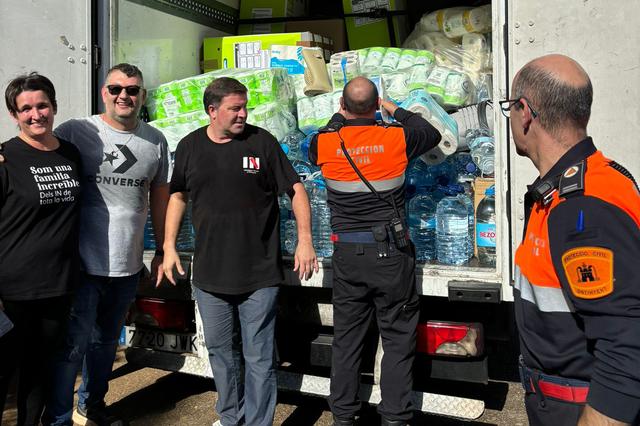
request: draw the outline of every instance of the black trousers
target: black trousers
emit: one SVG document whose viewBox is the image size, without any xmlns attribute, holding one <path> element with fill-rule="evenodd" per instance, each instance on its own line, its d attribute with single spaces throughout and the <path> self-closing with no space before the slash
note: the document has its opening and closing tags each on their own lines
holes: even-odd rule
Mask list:
<svg viewBox="0 0 640 426">
<path fill-rule="evenodd" d="M 8 333 L 0 338 L 0 417 L 3 412 L 9 386 L 14 373 L 19 369 L 17 406 L 18 410 L 17 425 L 38 425 L 51 384 L 50 368 L 52 355 L 61 345 L 68 322 L 70 309 L 70 296 L 61 296 L 52 298 L 24 301 L 3 301 L 5 312 L 14 325 Z"/>
<path fill-rule="evenodd" d="M 416 330 L 419 314 L 419 302 L 416 290 L 414 246 L 401 251 L 391 245 L 388 258 L 379 258 L 377 244 L 337 243 L 335 247 L 332 260 L 333 275 L 334 337 L 332 351 L 332 368 L 329 403 L 333 414 L 339 418 L 354 418 L 361 406 L 358 396 L 362 351 L 366 334 L 374 314 L 380 331 L 384 353 L 382 361 L 380 383 L 382 400 L 378 407 L 379 414 L 390 420 L 411 420 L 413 408 L 411 396 L 413 381 L 412 374 L 416 340 Z"/>
<path fill-rule="evenodd" d="M 525 398 L 525 406 L 530 426 L 569 426 L 576 425 L 584 408 L 584 404 L 573 403 L 556 400 L 551 398 L 547 398 L 542 395 L 534 393 L 526 393 Z"/>
</svg>

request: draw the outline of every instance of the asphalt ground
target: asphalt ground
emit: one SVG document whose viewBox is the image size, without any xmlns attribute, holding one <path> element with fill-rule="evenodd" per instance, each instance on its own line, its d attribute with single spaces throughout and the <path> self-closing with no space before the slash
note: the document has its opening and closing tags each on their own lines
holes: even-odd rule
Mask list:
<svg viewBox="0 0 640 426">
<path fill-rule="evenodd" d="M 218 418 L 214 410 L 217 395 L 213 380 L 179 373 L 168 372 L 151 368 L 133 369 L 126 362 L 123 351 L 119 351 L 114 366 L 114 372 L 107 397 L 110 412 L 116 414 L 124 420 L 124 424 L 133 426 L 210 425 Z M 498 425 L 521 426 L 528 425 L 522 401 L 523 392 L 519 383 L 512 382 L 492 381 L 487 385 L 485 394 L 486 410 L 480 418 L 472 421 L 465 421 L 420 413 L 414 420 L 413 425 L 451 426 L 456 425 Z M 274 425 L 291 426 L 331 426 L 331 415 L 325 399 L 291 392 L 279 392 Z M 15 386 L 10 393 L 5 409 L 1 425 L 16 425 Z M 366 405 L 362 411 L 361 425 L 379 425 L 379 420 L 374 407 Z"/>
</svg>

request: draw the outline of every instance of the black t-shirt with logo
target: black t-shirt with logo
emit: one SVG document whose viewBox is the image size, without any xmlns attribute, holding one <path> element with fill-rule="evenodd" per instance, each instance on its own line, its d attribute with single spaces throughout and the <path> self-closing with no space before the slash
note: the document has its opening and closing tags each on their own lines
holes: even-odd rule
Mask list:
<svg viewBox="0 0 640 426">
<path fill-rule="evenodd" d="M 59 296 L 72 292 L 77 281 L 79 269 L 78 236 L 78 213 L 80 193 L 80 155 L 76 147 L 61 139 L 59 148 L 52 151 L 40 151 L 16 137 L 3 144 L 5 162 L 0 164 L 0 300 L 32 300 Z"/>
<path fill-rule="evenodd" d="M 194 131 L 181 140 L 176 150 L 174 168 L 170 188 L 171 192 L 187 192 L 192 202 L 192 219 L 195 230 L 195 249 L 192 279 L 194 285 L 203 290 L 225 294 L 240 294 L 279 284 L 283 279 L 279 235 L 279 212 L 277 195 L 289 191 L 299 178 L 275 138 L 263 129 L 246 124 L 244 133 L 227 143 L 221 144 L 211 141 L 206 133 L 206 126 Z"/>
</svg>

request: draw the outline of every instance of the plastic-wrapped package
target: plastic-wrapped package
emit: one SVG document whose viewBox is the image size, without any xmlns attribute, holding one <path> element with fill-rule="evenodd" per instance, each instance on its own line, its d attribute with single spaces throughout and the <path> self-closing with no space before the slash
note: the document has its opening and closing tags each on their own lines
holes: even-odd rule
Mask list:
<svg viewBox="0 0 640 426">
<path fill-rule="evenodd" d="M 346 51 L 333 54 L 330 60 L 330 74 L 334 89 L 342 88 L 350 80 L 357 76 L 361 75 L 360 62 L 358 51 Z"/>
<path fill-rule="evenodd" d="M 312 97 L 299 99 L 297 103 L 298 119 L 298 128 L 307 135 L 315 131 L 326 124 L 334 113 L 338 111 L 339 105 L 336 107 L 334 101 L 337 93 L 342 93 L 339 91 L 331 93 L 328 93 Z"/>
<path fill-rule="evenodd" d="M 381 77 L 383 84 L 385 95 L 391 100 L 397 103 L 404 101 L 408 95 L 409 91 L 409 78 L 411 74 L 409 70 L 402 70 L 391 73 L 382 74 Z M 416 66 L 419 67 L 426 68 L 423 66 Z M 426 75 L 424 79 L 426 81 Z"/>
<path fill-rule="evenodd" d="M 474 103 L 475 103 L 475 88 L 469 76 L 465 73 L 453 71 L 448 74 L 446 81 L 443 100 L 443 106 L 450 108 L 457 108 Z"/>
<path fill-rule="evenodd" d="M 403 48 L 419 49 L 433 51 L 438 47 L 442 49 L 450 49 L 458 47 L 459 45 L 445 36 L 445 35 L 439 32 L 423 32 L 416 29 L 407 39 L 403 45 Z"/>
<path fill-rule="evenodd" d="M 415 90 L 410 93 L 408 98 L 400 106 L 410 111 L 418 113 L 437 129 L 441 133 L 442 138 L 439 144 L 434 148 L 421 156 L 421 159 L 428 164 L 437 164 L 443 161 L 447 156 L 456 152 L 458 145 L 458 127 L 456 121 L 445 112 L 432 98 L 425 90 Z"/>
<path fill-rule="evenodd" d="M 448 76 L 451 71 L 451 69 L 440 66 L 435 66 L 432 70 L 427 80 L 427 85 L 426 90 L 434 99 L 439 105 L 444 105 L 444 97 L 447 79 Z"/>
<path fill-rule="evenodd" d="M 285 136 L 296 131 L 297 124 L 296 119 L 288 110 L 288 105 L 275 102 L 271 102 L 262 104 L 249 112 L 247 119 L 247 123 L 266 129 L 279 141 L 284 140 Z"/>
<path fill-rule="evenodd" d="M 452 38 L 460 37 L 468 33 L 482 33 L 491 31 L 491 5 L 487 5 L 467 10 L 460 10 L 447 14 L 444 20 L 442 30 L 447 37 Z"/>
<path fill-rule="evenodd" d="M 424 15 L 422 17 L 416 26 L 421 32 L 434 32 L 443 31 L 445 21 L 448 16 L 456 12 L 464 11 L 471 9 L 467 7 L 456 7 L 450 8 L 437 10 Z"/>
<path fill-rule="evenodd" d="M 434 67 L 433 63 L 428 65 L 415 65 L 411 67 L 408 79 L 408 90 L 410 91 L 418 89 L 424 89 L 426 90 L 430 74 Z"/>
<path fill-rule="evenodd" d="M 191 132 L 199 128 L 209 124 L 209 116 L 203 111 L 197 111 L 178 115 L 173 117 L 156 120 L 149 123 L 149 125 L 161 131 L 167 140 L 169 149 L 172 153 L 175 150 L 180 140 Z"/>
<path fill-rule="evenodd" d="M 418 50 L 408 49 L 403 49 L 401 52 L 398 63 L 396 69 L 399 70 L 409 68 L 414 65 L 418 54 Z"/>
<path fill-rule="evenodd" d="M 380 67 L 383 72 L 393 71 L 397 68 L 401 53 L 403 49 L 390 47 L 386 49 L 383 58 L 381 62 Z"/>
<path fill-rule="evenodd" d="M 303 97 L 298 99 L 297 102 L 298 128 L 307 135 L 309 134 L 318 128 L 317 125 L 314 112 L 314 106 L 312 98 Z"/>
<path fill-rule="evenodd" d="M 362 71 L 365 73 L 372 71 L 376 71 L 380 68 L 386 49 L 387 48 L 381 47 L 372 47 L 368 49 L 366 58 L 363 65 Z"/>
</svg>

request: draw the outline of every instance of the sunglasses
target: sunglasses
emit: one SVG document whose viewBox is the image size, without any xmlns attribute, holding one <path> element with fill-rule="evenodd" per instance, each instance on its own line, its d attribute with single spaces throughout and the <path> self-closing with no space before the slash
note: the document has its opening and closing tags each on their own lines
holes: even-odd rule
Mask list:
<svg viewBox="0 0 640 426">
<path fill-rule="evenodd" d="M 115 96 L 119 95 L 122 91 L 124 89 L 127 95 L 132 96 L 137 96 L 142 88 L 136 85 L 129 86 L 111 85 L 107 85 L 107 89 L 110 95 Z"/>
</svg>

